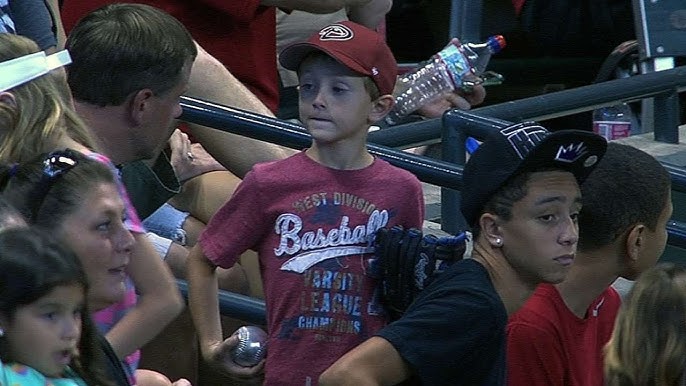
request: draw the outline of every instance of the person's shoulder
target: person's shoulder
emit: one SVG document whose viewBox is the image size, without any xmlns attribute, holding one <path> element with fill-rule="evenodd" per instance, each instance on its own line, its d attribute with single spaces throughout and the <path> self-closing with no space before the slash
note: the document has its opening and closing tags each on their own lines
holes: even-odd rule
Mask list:
<svg viewBox="0 0 686 386">
<path fill-rule="evenodd" d="M 300 151 L 289 156 L 285 158 L 271 161 L 261 162 L 254 165 L 251 170 L 252 173 L 263 174 L 279 173 L 283 173 L 284 168 L 296 167 L 303 164 L 307 161 L 304 151 Z"/>
<path fill-rule="evenodd" d="M 565 313 L 571 312 L 567 308 L 554 285 L 545 283 L 537 286 L 533 293 L 520 309 L 510 316 L 508 324 L 513 325 L 517 324 L 521 325 L 538 326 L 538 328 L 555 328 L 556 323 L 554 320 L 560 312 Z"/>
<path fill-rule="evenodd" d="M 374 156 L 374 167 L 378 170 L 376 171 L 381 171 L 381 175 L 385 176 L 386 178 L 396 180 L 400 182 L 410 182 L 415 183 L 418 185 L 420 184 L 419 179 L 412 173 L 400 167 L 393 165 L 387 161 L 381 158 Z"/>
<path fill-rule="evenodd" d="M 591 306 L 599 309 L 604 308 L 609 314 L 613 315 L 614 313 L 615 317 L 618 312 L 621 305 L 622 300 L 621 296 L 617 290 L 611 286 L 607 287 L 594 302 Z"/>
<path fill-rule="evenodd" d="M 471 259 L 463 259 L 453 264 L 449 267 L 435 279 L 425 291 L 430 293 L 433 292 L 442 297 L 444 293 L 462 294 L 474 299 L 480 299 L 489 303 L 502 303 L 493 285 L 487 270 L 484 266 L 475 260 Z"/>
<path fill-rule="evenodd" d="M 459 261 L 451 265 L 444 273 L 446 278 L 451 277 L 472 278 L 475 280 L 481 280 L 485 278 L 489 278 L 488 272 L 486 268 L 480 263 L 473 259 L 469 258 Z"/>
</svg>

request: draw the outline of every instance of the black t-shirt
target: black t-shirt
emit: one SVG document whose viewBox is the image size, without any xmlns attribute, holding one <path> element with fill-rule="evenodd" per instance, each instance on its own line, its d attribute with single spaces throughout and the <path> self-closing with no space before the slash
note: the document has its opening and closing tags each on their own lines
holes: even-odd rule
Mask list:
<svg viewBox="0 0 686 386">
<path fill-rule="evenodd" d="M 377 335 L 389 341 L 409 365 L 424 385 L 485 385 L 492 386 L 505 384 L 505 329 L 507 321 L 507 312 L 491 281 L 487 271 L 481 264 L 471 259 L 467 259 L 455 263 L 422 292 L 401 318 L 382 329 Z"/>
</svg>

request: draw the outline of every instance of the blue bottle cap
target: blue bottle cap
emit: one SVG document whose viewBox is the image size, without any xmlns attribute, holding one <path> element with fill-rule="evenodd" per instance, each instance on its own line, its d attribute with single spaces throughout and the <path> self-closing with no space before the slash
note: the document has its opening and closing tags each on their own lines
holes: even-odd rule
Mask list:
<svg viewBox="0 0 686 386">
<path fill-rule="evenodd" d="M 473 154 L 479 146 L 480 145 L 478 141 L 472 137 L 468 137 L 465 142 L 465 146 L 467 151 L 469 154 Z"/>
</svg>

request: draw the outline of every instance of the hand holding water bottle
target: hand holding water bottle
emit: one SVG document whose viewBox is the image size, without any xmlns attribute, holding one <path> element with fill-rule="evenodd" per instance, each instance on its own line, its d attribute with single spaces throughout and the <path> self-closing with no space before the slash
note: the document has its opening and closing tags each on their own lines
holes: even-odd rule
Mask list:
<svg viewBox="0 0 686 386">
<path fill-rule="evenodd" d="M 453 39 L 445 48 L 414 70 L 399 77 L 394 92 L 396 103 L 395 107 L 386 118 L 386 122 L 390 124 L 396 124 L 404 117 L 421 107 L 440 97 L 458 90 L 463 91 L 462 95 L 468 95 L 477 86 L 483 83 L 483 74 L 491 56 L 501 50 L 505 45 L 505 39 L 500 35 L 489 37 L 485 43 L 460 43 L 458 39 Z"/>
</svg>

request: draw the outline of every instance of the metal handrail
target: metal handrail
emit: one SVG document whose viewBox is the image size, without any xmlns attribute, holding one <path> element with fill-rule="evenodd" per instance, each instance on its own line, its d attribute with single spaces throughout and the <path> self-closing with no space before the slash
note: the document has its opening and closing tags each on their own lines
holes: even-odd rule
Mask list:
<svg viewBox="0 0 686 386">
<path fill-rule="evenodd" d="M 181 119 L 220 130 L 230 132 L 296 149 L 307 147 L 311 144 L 311 137 L 300 125 L 234 108 L 220 105 L 195 98 L 181 96 L 181 103 L 183 112 Z M 416 175 L 421 180 L 431 184 L 444 186 L 454 189 L 461 189 L 462 167 L 454 164 L 374 144 L 367 144 L 370 152 L 394 165 L 409 171 Z"/>
<path fill-rule="evenodd" d="M 596 109 L 600 107 L 613 105 L 621 101 L 628 102 L 646 98 L 663 96 L 669 93 L 686 91 L 686 66 L 680 66 L 673 69 L 604 82 L 512 101 L 478 108 L 471 110 L 475 114 L 516 122 L 527 120 L 544 120 Z M 442 122 L 441 117 L 390 127 L 383 130 L 370 133 L 369 138 L 370 142 L 395 148 L 406 148 L 440 142 L 441 138 Z"/>
<path fill-rule="evenodd" d="M 222 315 L 227 315 L 254 325 L 266 325 L 266 320 L 265 313 L 266 306 L 263 300 L 232 292 L 223 290 L 218 290 L 219 306 L 219 310 Z M 188 300 L 188 284 L 185 280 L 177 279 L 177 285 L 183 297 Z"/>
</svg>

